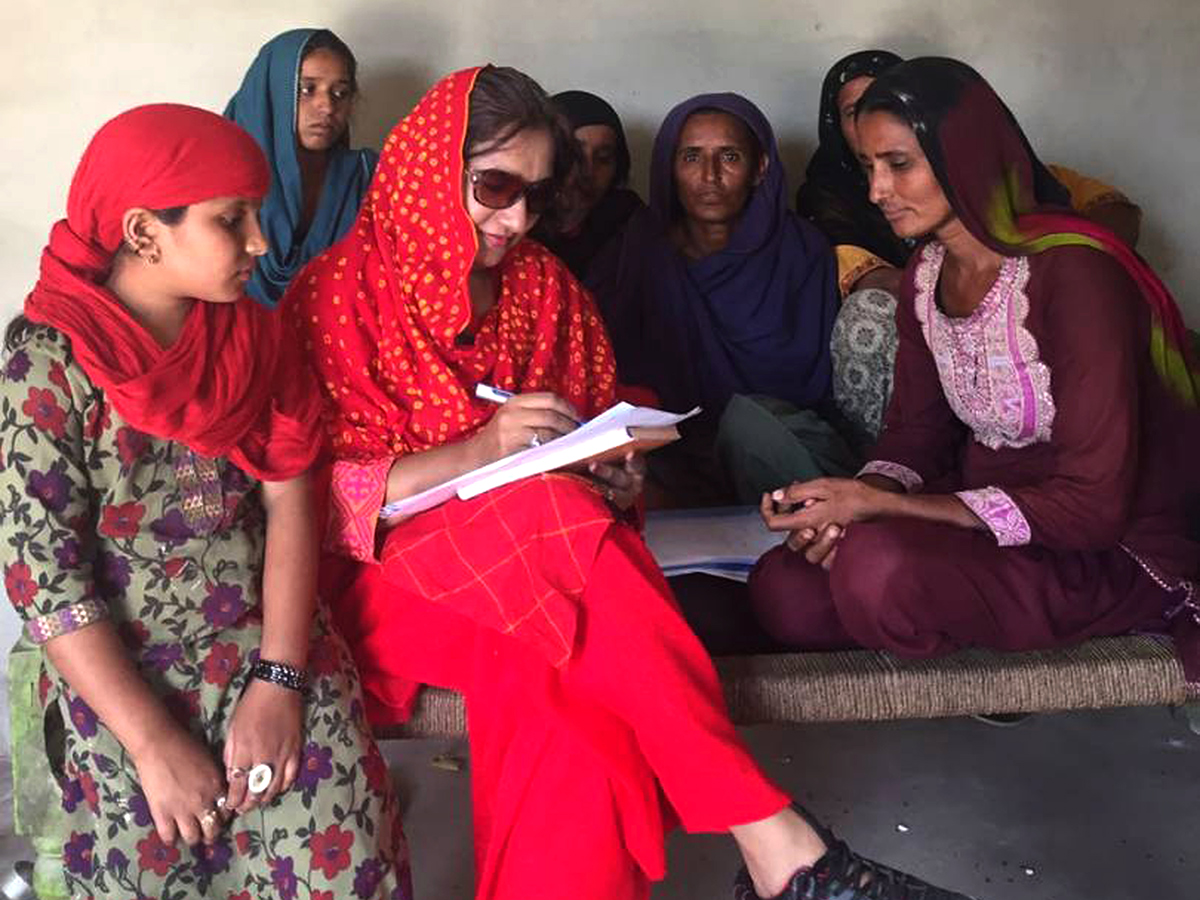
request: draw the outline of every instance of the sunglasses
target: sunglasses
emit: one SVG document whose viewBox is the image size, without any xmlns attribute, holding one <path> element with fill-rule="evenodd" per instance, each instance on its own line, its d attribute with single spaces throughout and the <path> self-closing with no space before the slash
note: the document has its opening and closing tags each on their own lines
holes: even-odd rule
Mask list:
<svg viewBox="0 0 1200 900">
<path fill-rule="evenodd" d="M 523 195 L 528 215 L 539 216 L 551 209 L 557 196 L 553 180 L 549 178 L 534 182 L 527 182 L 518 175 L 499 169 L 492 168 L 476 171 L 468 170 L 467 174 L 473 187 L 472 192 L 476 201 L 485 207 L 492 209 L 504 209 L 512 207 Z"/>
</svg>

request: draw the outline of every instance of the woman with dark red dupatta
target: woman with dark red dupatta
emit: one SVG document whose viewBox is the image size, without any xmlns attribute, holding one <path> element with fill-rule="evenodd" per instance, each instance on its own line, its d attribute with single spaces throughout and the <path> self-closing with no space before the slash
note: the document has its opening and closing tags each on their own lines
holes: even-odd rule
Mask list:
<svg viewBox="0 0 1200 900">
<path fill-rule="evenodd" d="M 503 900 L 541 896 L 626 900 L 648 897 L 650 881 L 664 875 L 663 832 L 677 818 L 689 831 L 732 832 L 746 860 L 735 896 L 806 897 L 816 884 L 845 886 L 845 898 L 900 898 L 916 880 L 863 860 L 787 805 L 789 799 L 763 776 L 730 725 L 712 664 L 679 615 L 665 581 L 637 532 L 619 519 L 639 490 L 644 465 L 634 458 L 584 477 L 556 474 L 523 480 L 466 502 L 455 500 L 397 523 L 378 523 L 380 505 L 569 429 L 614 402 L 612 352 L 592 301 L 561 262 L 526 236 L 571 168 L 571 138 L 542 89 L 516 70 L 488 67 L 457 72 L 433 87 L 391 134 L 353 231 L 299 275 L 286 300 L 330 400 L 328 423 L 333 456 L 329 546 L 342 557 L 327 556 L 322 581 L 363 674 L 371 717 L 378 725 L 402 721 L 409 713 L 415 681 L 451 687 L 465 693 L 472 753 L 477 897 Z M 473 398 L 480 381 L 517 395 L 500 407 Z"/>
<path fill-rule="evenodd" d="M 872 196 L 899 236 L 927 239 L 908 263 L 896 318 L 900 338 L 893 395 L 879 442 L 857 480 L 824 479 L 790 486 L 762 499 L 769 526 L 791 532 L 787 545 L 764 556 L 751 580 L 752 595 L 763 625 L 785 642 L 807 648 L 865 646 L 925 657 L 972 645 L 1011 650 L 1049 648 L 1133 629 L 1175 630 L 1189 681 L 1200 688 L 1200 545 L 1187 532 L 1185 503 L 1197 492 L 1198 377 L 1178 308 L 1160 280 L 1117 235 L 1048 201 L 1058 191 L 1008 109 L 978 73 L 955 60 L 926 58 L 892 67 L 870 86 L 857 107 L 860 156 L 869 175 Z"/>
</svg>

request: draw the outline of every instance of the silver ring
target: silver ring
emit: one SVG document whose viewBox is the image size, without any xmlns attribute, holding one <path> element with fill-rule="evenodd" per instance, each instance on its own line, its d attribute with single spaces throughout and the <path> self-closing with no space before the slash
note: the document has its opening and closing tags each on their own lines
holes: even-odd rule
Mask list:
<svg viewBox="0 0 1200 900">
<path fill-rule="evenodd" d="M 539 447 L 542 443 L 540 437 L 536 431 L 535 431 L 529 441 L 529 447 Z"/>
<path fill-rule="evenodd" d="M 261 763 L 254 766 L 249 772 L 248 789 L 251 794 L 261 794 L 269 787 L 273 779 L 273 770 L 271 766 L 265 763 Z"/>
<path fill-rule="evenodd" d="M 218 811 L 222 811 L 227 804 L 227 799 L 225 796 L 221 796 L 216 799 L 215 803 L 215 807 Z"/>
</svg>

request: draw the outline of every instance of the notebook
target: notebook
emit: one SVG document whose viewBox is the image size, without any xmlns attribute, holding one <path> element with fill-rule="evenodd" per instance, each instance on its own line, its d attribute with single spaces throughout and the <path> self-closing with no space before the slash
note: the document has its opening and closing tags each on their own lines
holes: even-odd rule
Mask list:
<svg viewBox="0 0 1200 900">
<path fill-rule="evenodd" d="M 757 507 L 723 507 L 715 508 L 653 511 L 647 514 L 644 535 L 646 543 L 665 574 L 671 576 L 698 572 L 738 581 L 745 582 L 758 558 L 782 542 L 785 536 L 767 530 Z"/>
<path fill-rule="evenodd" d="M 592 461 L 609 461 L 619 459 L 631 450 L 644 452 L 678 439 L 677 424 L 697 414 L 699 407 L 681 415 L 620 402 L 568 434 L 542 444 L 520 451 L 408 497 L 387 504 L 380 511 L 380 518 L 391 519 L 409 516 L 441 504 L 454 497 L 466 500 L 525 477 L 569 467 L 583 466 Z"/>
</svg>

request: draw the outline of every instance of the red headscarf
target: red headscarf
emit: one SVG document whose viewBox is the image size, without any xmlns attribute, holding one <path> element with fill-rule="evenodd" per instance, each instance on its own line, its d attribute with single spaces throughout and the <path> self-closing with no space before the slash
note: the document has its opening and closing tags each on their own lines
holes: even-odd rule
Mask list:
<svg viewBox="0 0 1200 900">
<path fill-rule="evenodd" d="M 174 345 L 164 350 L 105 285 L 121 241 L 122 215 L 130 208 L 168 209 L 222 196 L 261 197 L 267 192 L 270 175 L 261 152 L 249 134 L 218 115 L 189 106 L 164 104 L 138 107 L 115 117 L 96 133 L 77 168 L 68 197 L 68 217 L 55 224 L 42 257 L 40 278 L 24 304 L 27 318 L 53 326 L 69 337 L 74 358 L 130 426 L 157 437 L 181 442 L 206 457 L 227 457 L 250 474 L 265 480 L 286 480 L 306 470 L 316 457 L 319 397 L 293 343 L 283 340 L 282 320 L 246 298 L 231 304 L 195 302 Z"/>
<path fill-rule="evenodd" d="M 479 68 L 460 71 L 439 82 L 391 132 L 355 225 L 344 238 L 315 260 L 294 280 L 283 303 L 302 334 L 311 361 L 333 402 L 328 426 L 334 452 L 339 458 L 376 459 L 431 448 L 470 434 L 491 418 L 496 406 L 474 398 L 475 385 L 483 380 L 510 391 L 554 391 L 588 418 L 614 402 L 615 368 L 607 336 L 592 300 L 558 259 L 537 243 L 525 239 L 499 263 L 500 297 L 466 347 L 455 342 L 472 319 L 467 280 L 478 247 L 474 227 L 463 202 L 464 153 L 470 94 Z"/>
</svg>

